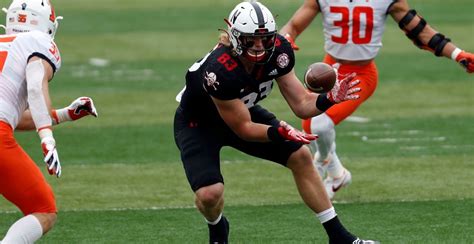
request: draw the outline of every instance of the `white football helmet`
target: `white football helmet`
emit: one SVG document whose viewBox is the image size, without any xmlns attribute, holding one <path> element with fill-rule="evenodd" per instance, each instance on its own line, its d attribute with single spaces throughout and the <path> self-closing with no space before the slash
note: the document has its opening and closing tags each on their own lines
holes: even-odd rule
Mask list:
<svg viewBox="0 0 474 244">
<path fill-rule="evenodd" d="M 3 8 L 2 10 L 7 13 L 5 31 L 6 29 L 6 34 L 12 34 L 32 31 L 33 30 L 37 30 L 49 34 L 53 39 L 59 24 L 58 25 L 58 20 L 63 18 L 60 16 L 56 17 L 55 12 L 50 0 L 13 0 L 8 9 Z"/>
<path fill-rule="evenodd" d="M 229 38 L 233 48 L 237 55 L 241 55 L 244 54 L 244 56 L 255 62 L 264 63 L 268 61 L 272 55 L 275 47 L 276 34 L 277 32 L 276 23 L 272 14 L 264 5 L 256 1 L 252 1 L 248 2 L 243 2 L 237 5 L 231 12 L 228 19 L 226 21 L 229 26 Z M 264 57 L 249 57 L 247 50 L 255 44 L 247 39 L 253 37 L 260 37 L 264 46 L 265 52 Z"/>
</svg>

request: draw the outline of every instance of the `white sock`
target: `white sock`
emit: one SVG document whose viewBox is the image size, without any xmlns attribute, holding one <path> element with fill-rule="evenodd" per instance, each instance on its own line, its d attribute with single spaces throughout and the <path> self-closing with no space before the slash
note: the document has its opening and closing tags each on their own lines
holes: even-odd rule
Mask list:
<svg viewBox="0 0 474 244">
<path fill-rule="evenodd" d="M 311 119 L 311 132 L 318 135 L 319 137 L 316 141 L 312 141 L 315 149 L 315 153 L 313 162 L 323 180 L 327 175 L 328 163 L 330 162 L 334 148 L 335 144 L 335 131 L 334 124 L 330 117 L 323 113 Z"/>
<path fill-rule="evenodd" d="M 336 145 L 335 147 L 335 142 L 334 145 L 334 151 L 332 152 L 331 153 L 330 161 L 328 165 L 327 172 L 328 176 L 334 178 L 339 178 L 343 175 L 344 171 L 344 168 L 335 151 Z"/>
<path fill-rule="evenodd" d="M 332 219 L 337 216 L 336 212 L 334 208 L 335 207 L 332 207 L 328 209 L 316 214 L 321 223 L 322 224 Z"/>
<path fill-rule="evenodd" d="M 323 113 L 311 119 L 311 130 L 313 134 L 316 134 L 320 137 L 316 141 L 317 146 L 317 150 L 319 154 L 320 159 L 319 157 L 318 161 L 322 162 L 330 157 L 330 152 L 332 151 L 332 147 L 335 141 L 335 133 L 334 124 L 330 117 Z"/>
<path fill-rule="evenodd" d="M 215 225 L 220 221 L 222 217 L 222 213 L 221 213 L 216 220 L 212 221 L 210 221 L 206 219 L 206 222 L 211 225 Z"/>
<path fill-rule="evenodd" d="M 42 227 L 38 219 L 32 215 L 27 215 L 14 223 L 9 229 L 7 233 L 2 242 L 2 244 L 31 244 L 40 239 L 43 233 Z"/>
</svg>

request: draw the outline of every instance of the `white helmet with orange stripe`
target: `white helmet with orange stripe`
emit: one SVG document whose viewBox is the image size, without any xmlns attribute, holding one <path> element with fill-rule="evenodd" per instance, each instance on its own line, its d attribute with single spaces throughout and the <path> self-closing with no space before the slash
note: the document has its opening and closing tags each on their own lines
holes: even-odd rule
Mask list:
<svg viewBox="0 0 474 244">
<path fill-rule="evenodd" d="M 58 25 L 58 20 L 63 18 L 60 16 L 56 17 L 53 6 L 49 0 L 13 0 L 8 9 L 3 8 L 2 10 L 7 13 L 6 20 L 6 34 L 12 34 L 32 31 L 33 30 L 37 30 L 49 34 L 53 39 L 59 24 Z"/>
</svg>

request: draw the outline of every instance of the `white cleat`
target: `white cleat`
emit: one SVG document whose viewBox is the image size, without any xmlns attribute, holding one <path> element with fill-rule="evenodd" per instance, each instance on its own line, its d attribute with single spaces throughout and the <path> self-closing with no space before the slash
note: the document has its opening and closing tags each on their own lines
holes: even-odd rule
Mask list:
<svg viewBox="0 0 474 244">
<path fill-rule="evenodd" d="M 347 186 L 351 183 L 352 179 L 351 172 L 346 169 L 344 169 L 342 176 L 337 178 L 333 178 L 328 176 L 324 181 L 325 188 L 328 195 L 331 200 L 334 198 L 335 193 L 343 187 Z"/>
</svg>

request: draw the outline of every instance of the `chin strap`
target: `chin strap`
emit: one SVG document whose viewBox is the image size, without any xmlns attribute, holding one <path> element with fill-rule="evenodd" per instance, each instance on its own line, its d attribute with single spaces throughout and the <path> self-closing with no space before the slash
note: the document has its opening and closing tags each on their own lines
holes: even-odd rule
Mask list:
<svg viewBox="0 0 474 244">
<path fill-rule="evenodd" d="M 54 21 L 54 27 L 55 25 L 54 34 L 53 32 L 51 36 L 52 38 L 54 40 L 55 35 L 59 27 L 59 20 L 63 20 L 64 19 L 63 16 L 57 16 Z"/>
</svg>

